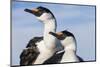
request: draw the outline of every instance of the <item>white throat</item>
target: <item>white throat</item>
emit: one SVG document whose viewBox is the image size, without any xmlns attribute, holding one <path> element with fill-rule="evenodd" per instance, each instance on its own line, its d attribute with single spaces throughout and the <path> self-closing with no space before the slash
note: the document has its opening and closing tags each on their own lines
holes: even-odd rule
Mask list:
<svg viewBox="0 0 100 67">
<path fill-rule="evenodd" d="M 56 21 L 54 19 L 50 19 L 50 20 L 45 21 L 44 28 L 44 35 L 49 33 L 51 31 L 52 32 L 56 32 Z"/>
<path fill-rule="evenodd" d="M 62 46 L 63 46 L 65 51 L 70 50 L 72 50 L 76 52 L 76 46 L 77 48 L 76 41 L 73 37 L 66 37 L 65 39 L 61 41 Z"/>
<path fill-rule="evenodd" d="M 56 46 L 56 38 L 48 33 L 51 32 L 56 32 L 56 23 L 55 19 L 52 19 L 45 21 L 44 28 L 44 43 L 48 49 L 54 49 Z"/>
</svg>

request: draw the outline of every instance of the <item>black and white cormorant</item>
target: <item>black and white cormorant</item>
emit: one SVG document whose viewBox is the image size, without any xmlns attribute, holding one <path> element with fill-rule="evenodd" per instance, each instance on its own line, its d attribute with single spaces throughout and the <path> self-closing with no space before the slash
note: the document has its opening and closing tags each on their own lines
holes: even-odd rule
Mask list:
<svg viewBox="0 0 100 67">
<path fill-rule="evenodd" d="M 37 50 L 38 48 L 39 54 L 35 54 L 38 56 L 35 60 L 35 61 L 32 62 L 32 64 L 42 64 L 48 59 L 54 55 L 56 51 L 56 42 L 57 44 L 56 40 L 58 40 L 53 36 L 50 34 L 48 33 L 51 32 L 56 32 L 56 20 L 52 12 L 48 9 L 44 7 L 40 6 L 39 7 L 32 9 L 25 9 L 25 11 L 32 14 L 36 16 L 37 19 L 41 21 L 44 25 L 43 39 L 42 40 L 38 42 L 34 42 L 34 45 L 35 43 Z"/>
<path fill-rule="evenodd" d="M 65 51 L 62 57 L 62 61 L 61 59 L 60 63 L 69 62 L 83 62 L 83 59 L 76 54 L 76 40 L 74 36 L 71 32 L 65 30 L 63 31 L 62 31 L 58 33 L 50 32 L 50 34 L 54 36 L 61 41 L 62 46 L 64 47 L 64 51 Z"/>
</svg>

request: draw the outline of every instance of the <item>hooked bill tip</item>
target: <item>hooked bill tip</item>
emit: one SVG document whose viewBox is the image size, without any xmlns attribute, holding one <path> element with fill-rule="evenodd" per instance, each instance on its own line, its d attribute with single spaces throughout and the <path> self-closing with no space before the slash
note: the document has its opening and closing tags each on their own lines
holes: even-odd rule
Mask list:
<svg viewBox="0 0 100 67">
<path fill-rule="evenodd" d="M 32 13 L 32 10 L 28 9 L 24 9 L 24 11 L 31 13 Z"/>
<path fill-rule="evenodd" d="M 24 9 L 25 12 L 26 10 L 26 12 L 30 10 L 28 9 Z"/>
</svg>

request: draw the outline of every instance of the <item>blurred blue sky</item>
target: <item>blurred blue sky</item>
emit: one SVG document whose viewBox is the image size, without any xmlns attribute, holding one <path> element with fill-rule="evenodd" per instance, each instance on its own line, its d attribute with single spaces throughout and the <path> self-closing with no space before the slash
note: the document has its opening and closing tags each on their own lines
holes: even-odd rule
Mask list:
<svg viewBox="0 0 100 67">
<path fill-rule="evenodd" d="M 26 8 L 31 8 L 29 9 L 35 8 L 39 6 L 43 6 L 51 10 L 55 16 L 57 21 L 57 31 L 67 30 L 71 32 L 75 35 L 77 42 L 77 54 L 81 57 L 86 61 L 95 60 L 95 6 L 83 6 L 75 5 L 71 5 L 65 4 L 67 5 L 61 4 L 50 4 L 42 3 L 26 2 L 21 2 L 13 1 L 12 4 L 12 49 L 11 47 L 12 51 L 12 65 L 19 65 L 19 56 L 22 51 L 26 46 L 29 40 L 34 37 L 37 36 L 42 36 L 43 34 L 43 24 L 38 21 L 34 15 L 24 12 L 25 7 Z"/>
</svg>

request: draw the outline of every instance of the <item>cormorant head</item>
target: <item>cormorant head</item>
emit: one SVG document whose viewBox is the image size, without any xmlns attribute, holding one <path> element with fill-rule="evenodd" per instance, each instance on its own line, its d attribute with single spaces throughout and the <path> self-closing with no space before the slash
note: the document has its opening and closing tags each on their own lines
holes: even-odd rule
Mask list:
<svg viewBox="0 0 100 67">
<path fill-rule="evenodd" d="M 54 33 L 55 32 L 50 32 L 48 33 L 56 37 L 57 39 L 62 40 L 63 40 L 68 37 L 73 37 L 74 39 L 74 35 L 71 33 L 65 30 L 60 32 Z"/>
<path fill-rule="evenodd" d="M 66 31 L 57 32 L 59 33 L 50 32 L 48 33 L 54 36 L 61 41 L 62 44 L 64 48 L 71 49 L 75 50 L 76 49 L 75 46 L 76 42 L 75 38 L 73 34 L 65 30 Z"/>
<path fill-rule="evenodd" d="M 36 16 L 38 20 L 39 19 L 40 21 L 44 21 L 43 22 L 54 18 L 54 16 L 52 12 L 48 9 L 44 7 L 40 6 L 39 7 L 32 9 L 25 9 L 24 11 L 28 12 Z"/>
</svg>

